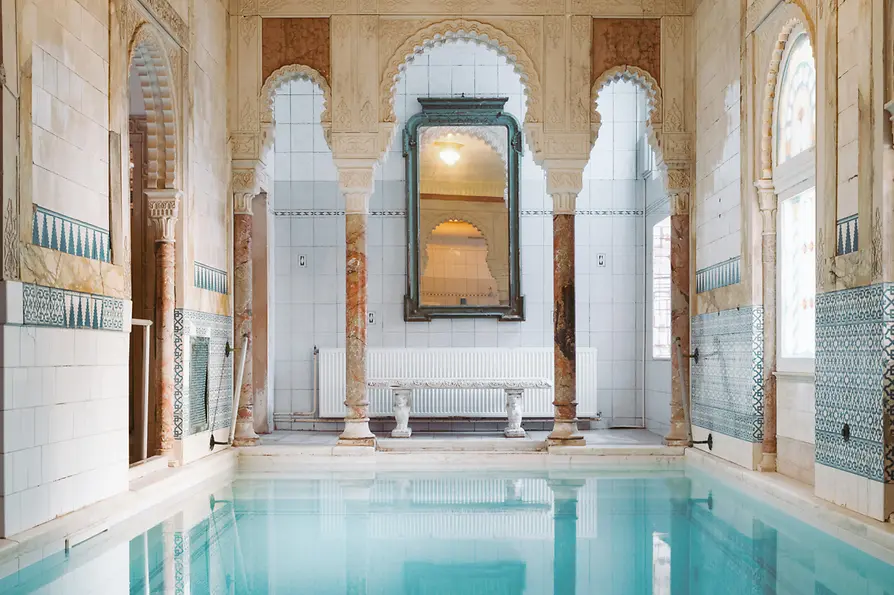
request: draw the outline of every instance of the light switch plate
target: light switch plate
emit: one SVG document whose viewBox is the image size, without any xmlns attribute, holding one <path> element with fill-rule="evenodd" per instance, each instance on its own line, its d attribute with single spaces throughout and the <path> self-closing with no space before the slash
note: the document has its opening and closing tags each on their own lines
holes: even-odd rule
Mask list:
<svg viewBox="0 0 894 595">
<path fill-rule="evenodd" d="M 299 268 L 306 268 L 307 266 L 307 256 L 303 254 L 299 254 L 301 255 L 298 255 L 298 264 Z"/>
<path fill-rule="evenodd" d="M 369 311 L 368 314 L 368 324 L 371 325 L 375 325 L 376 323 L 376 315 L 374 311 Z"/>
<path fill-rule="evenodd" d="M 606 267 L 606 254 L 602 253 L 598 253 L 600 254 L 597 254 L 597 266 L 600 267 Z"/>
</svg>

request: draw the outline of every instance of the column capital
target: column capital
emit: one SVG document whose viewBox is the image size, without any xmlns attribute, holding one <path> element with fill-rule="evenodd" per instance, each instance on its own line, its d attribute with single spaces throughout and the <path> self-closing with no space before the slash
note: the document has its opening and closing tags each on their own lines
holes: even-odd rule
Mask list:
<svg viewBox="0 0 894 595">
<path fill-rule="evenodd" d="M 777 196 L 773 181 L 769 179 L 763 178 L 754 183 L 758 191 L 758 202 L 759 210 L 763 212 L 768 211 L 776 211 L 778 204 Z"/>
<path fill-rule="evenodd" d="M 369 214 L 369 199 L 373 192 L 375 163 L 368 160 L 346 160 L 336 159 L 336 165 L 338 172 L 338 181 L 339 189 L 345 197 L 345 208 L 346 214 Z"/>
<path fill-rule="evenodd" d="M 231 189 L 234 193 L 239 192 L 248 192 L 254 195 L 268 188 L 269 182 L 266 172 L 266 168 L 261 160 L 252 160 L 236 161 L 234 160 L 232 164 L 231 181 Z"/>
<path fill-rule="evenodd" d="M 149 220 L 156 230 L 156 242 L 175 242 L 175 227 L 179 213 L 179 202 L 182 192 L 171 189 L 145 190 L 149 212 Z"/>
<path fill-rule="evenodd" d="M 545 161 L 544 166 L 546 170 L 546 190 L 553 200 L 553 214 L 574 214 L 576 206 L 576 199 L 583 187 L 583 170 L 585 165 L 578 162 L 558 161 Z"/>
<path fill-rule="evenodd" d="M 688 190 L 684 191 L 679 190 L 673 191 L 669 190 L 670 214 L 673 215 L 688 215 L 690 212 L 690 194 Z"/>
<path fill-rule="evenodd" d="M 233 210 L 234 214 L 247 215 L 253 215 L 252 204 L 253 200 L 256 195 L 255 193 L 248 191 L 236 191 L 234 194 Z"/>
<path fill-rule="evenodd" d="M 691 173 L 691 169 L 688 163 L 686 164 L 681 164 L 667 165 L 666 176 L 666 186 L 669 194 L 674 194 L 680 192 L 690 192 L 692 184 Z"/>
</svg>

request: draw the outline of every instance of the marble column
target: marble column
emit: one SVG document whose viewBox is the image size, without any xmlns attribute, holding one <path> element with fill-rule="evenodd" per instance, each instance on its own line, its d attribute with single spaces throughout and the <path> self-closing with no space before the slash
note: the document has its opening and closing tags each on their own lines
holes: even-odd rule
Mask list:
<svg viewBox="0 0 894 595">
<path fill-rule="evenodd" d="M 156 370 L 155 377 L 158 426 L 159 430 L 157 455 L 170 457 L 174 453 L 174 340 L 175 276 L 175 228 L 178 215 L 180 192 L 173 190 L 146 190 L 147 201 L 150 221 L 155 228 L 156 236 L 155 248 L 156 296 L 155 310 Z"/>
<path fill-rule="evenodd" d="M 687 356 L 691 349 L 690 332 L 690 176 L 688 169 L 668 169 L 668 192 L 671 211 L 671 331 L 672 350 L 675 343 L 679 338 L 680 351 L 672 354 L 672 378 L 670 431 L 664 440 L 669 446 L 688 446 L 691 442 L 690 430 L 687 426 L 683 399 L 690 397 L 690 360 Z"/>
<path fill-rule="evenodd" d="M 550 169 L 547 174 L 547 191 L 553 199 L 553 246 L 554 250 L 553 289 L 554 313 L 553 317 L 554 337 L 554 427 L 548 438 L 549 443 L 555 445 L 582 445 L 586 442 L 578 429 L 576 390 L 575 255 L 575 216 L 576 198 L 582 187 L 582 168 L 578 170 Z"/>
<path fill-rule="evenodd" d="M 777 197 L 772 180 L 762 179 L 757 182 L 759 207 L 762 221 L 761 255 L 762 267 L 763 337 L 763 426 L 762 453 L 759 470 L 766 472 L 775 472 L 777 452 L 776 411 L 776 373 L 777 357 L 776 353 L 777 337 L 776 327 L 777 297 Z"/>
<path fill-rule="evenodd" d="M 373 167 L 339 167 L 339 187 L 345 198 L 346 268 L 346 401 L 345 427 L 337 443 L 342 446 L 375 446 L 375 435 L 370 431 L 368 411 L 369 403 L 366 381 L 367 323 L 367 266 L 366 241 L 369 201 L 373 188 Z"/>
<path fill-rule="evenodd" d="M 252 348 L 253 341 L 252 314 L 253 281 L 252 270 L 252 229 L 253 225 L 252 204 L 255 194 L 251 192 L 237 191 L 234 195 L 234 284 L 233 282 L 235 340 L 237 348 L 241 348 L 247 337 L 245 359 L 238 351 L 234 363 L 236 367 L 234 378 L 238 378 L 238 367 L 243 360 L 242 383 L 239 389 L 239 400 L 233 446 L 254 446 L 258 444 L 259 438 L 254 429 L 253 359 Z"/>
<path fill-rule="evenodd" d="M 578 491 L 585 484 L 581 480 L 554 480 L 550 479 L 548 483 L 554 497 L 554 549 L 553 572 L 554 595 L 574 595 L 576 591 L 577 522 Z"/>
</svg>

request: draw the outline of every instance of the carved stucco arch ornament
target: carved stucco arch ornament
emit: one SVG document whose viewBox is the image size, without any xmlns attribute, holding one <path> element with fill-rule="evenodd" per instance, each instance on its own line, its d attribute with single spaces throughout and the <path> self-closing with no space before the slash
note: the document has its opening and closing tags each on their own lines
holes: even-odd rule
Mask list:
<svg viewBox="0 0 894 595">
<path fill-rule="evenodd" d="M 272 125 L 274 124 L 274 103 L 277 92 L 285 85 L 294 80 L 303 80 L 311 82 L 321 89 L 323 96 L 323 105 L 320 117 L 320 122 L 326 142 L 330 146 L 331 115 L 329 109 L 331 102 L 331 89 L 325 77 L 318 71 L 308 66 L 296 64 L 292 64 L 281 67 L 270 74 L 262 86 L 259 97 L 260 122 L 264 130 L 261 150 L 263 154 L 270 149 L 274 141 Z"/>
<path fill-rule="evenodd" d="M 527 100 L 525 123 L 542 123 L 542 93 L 541 78 L 532 59 L 522 47 L 511 35 L 491 25 L 468 19 L 449 19 L 432 24 L 415 32 L 398 47 L 385 65 L 380 84 L 380 117 L 382 122 L 397 122 L 393 106 L 394 94 L 399 77 L 416 56 L 431 48 L 453 41 L 468 41 L 491 48 L 504 57 L 521 77 Z"/>
<path fill-rule="evenodd" d="M 466 223 L 472 226 L 481 234 L 484 239 L 487 251 L 486 261 L 492 277 L 497 284 L 497 291 L 499 292 L 499 282 L 494 271 L 500 268 L 498 257 L 491 248 L 491 241 L 487 233 L 493 228 L 480 219 L 476 214 L 462 212 L 434 214 L 434 218 L 420 221 L 420 227 L 428 230 L 425 236 L 425 241 L 421 245 L 419 280 L 421 288 L 421 279 L 427 267 L 428 261 L 428 255 L 427 248 L 432 239 L 435 229 L 444 223 L 453 221 Z"/>
<path fill-rule="evenodd" d="M 780 78 L 780 70 L 788 42 L 794 32 L 803 30 L 808 35 L 815 67 L 816 57 L 816 49 L 810 36 L 810 30 L 801 19 L 794 17 L 787 21 L 780 32 L 772 52 L 768 69 L 762 109 L 760 148 L 760 179 L 769 180 L 773 179 L 774 155 L 773 143 L 774 137 L 774 123 L 777 104 L 777 95 Z"/>
<path fill-rule="evenodd" d="M 654 77 L 646 71 L 634 66 L 622 65 L 608 69 L 597 78 L 592 87 L 591 100 L 593 108 L 591 112 L 592 141 L 594 145 L 601 125 L 601 116 L 598 105 L 599 95 L 604 88 L 610 84 L 617 81 L 634 82 L 646 92 L 647 116 L 646 123 L 648 134 L 649 145 L 661 156 L 660 136 L 662 131 L 663 111 L 663 103 L 661 89 Z M 663 158 L 658 160 L 663 163 Z"/>
<path fill-rule="evenodd" d="M 129 47 L 128 69 L 133 68 L 139 80 L 146 112 L 148 165 L 147 178 L 147 188 L 152 189 L 176 189 L 178 180 L 177 169 L 177 113 L 171 66 L 162 42 L 148 22 L 143 22 L 135 31 Z"/>
</svg>

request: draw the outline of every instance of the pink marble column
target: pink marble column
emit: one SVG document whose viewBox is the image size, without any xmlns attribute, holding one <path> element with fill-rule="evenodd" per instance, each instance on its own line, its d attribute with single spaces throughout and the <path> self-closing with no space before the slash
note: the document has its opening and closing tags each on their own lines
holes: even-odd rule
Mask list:
<svg viewBox="0 0 894 595">
<path fill-rule="evenodd" d="M 372 192 L 373 172 L 371 168 L 339 168 L 339 186 L 345 197 L 346 211 L 345 231 L 346 235 L 346 371 L 345 428 L 339 439 L 338 445 L 375 446 L 375 435 L 370 431 L 368 414 L 369 402 L 366 381 L 367 323 L 367 265 L 366 244 L 367 222 L 369 199 Z"/>
<path fill-rule="evenodd" d="M 157 417 L 159 421 L 158 455 L 171 457 L 174 448 L 174 339 L 175 277 L 175 227 L 179 206 L 179 192 L 171 190 L 146 191 L 150 219 L 156 230 L 155 258 L 156 284 L 155 324 L 156 350 L 156 373 Z"/>
<path fill-rule="evenodd" d="M 555 307 L 554 314 L 554 427 L 548 438 L 549 444 L 580 445 L 585 443 L 583 436 L 578 430 L 576 390 L 575 258 L 575 207 L 578 188 L 574 191 L 552 192 L 554 207 L 553 223 L 554 275 L 553 283 Z M 552 180 L 552 186 L 570 186 L 567 179 L 556 180 L 556 172 L 549 172 L 548 183 Z"/>
<path fill-rule="evenodd" d="M 668 191 L 671 209 L 671 321 L 672 345 L 679 337 L 681 358 L 672 357 L 672 378 L 670 431 L 665 438 L 667 445 L 680 446 L 690 445 L 691 438 L 684 410 L 684 398 L 689 398 L 690 390 L 690 360 L 687 356 L 690 352 L 690 242 L 689 175 L 688 170 L 669 170 L 668 175 Z"/>
<path fill-rule="evenodd" d="M 239 389 L 239 400 L 233 446 L 252 446 L 257 445 L 259 438 L 254 429 L 253 409 L 254 397 L 252 374 L 253 363 L 252 348 L 253 335 L 252 328 L 252 297 L 253 293 L 252 274 L 252 229 L 253 225 L 252 208 L 253 193 L 245 192 L 237 192 L 234 196 L 234 322 L 236 347 L 241 348 L 247 337 L 245 358 L 237 351 L 235 375 L 237 379 L 239 374 L 238 366 L 244 361 L 242 372 L 242 383 Z"/>
<path fill-rule="evenodd" d="M 777 452 L 776 409 L 776 350 L 777 338 L 776 328 L 777 296 L 776 292 L 777 272 L 777 196 L 771 179 L 761 179 L 757 183 L 762 224 L 762 241 L 761 245 L 762 265 L 763 337 L 763 426 L 762 453 L 759 470 L 766 472 L 775 472 Z"/>
</svg>

